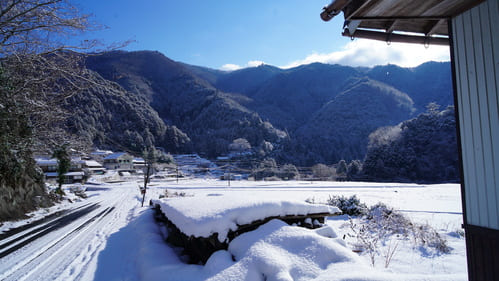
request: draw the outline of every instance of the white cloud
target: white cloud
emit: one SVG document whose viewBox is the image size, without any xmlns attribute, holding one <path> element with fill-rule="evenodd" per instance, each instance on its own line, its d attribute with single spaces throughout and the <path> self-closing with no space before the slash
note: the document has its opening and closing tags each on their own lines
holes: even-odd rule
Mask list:
<svg viewBox="0 0 499 281">
<path fill-rule="evenodd" d="M 247 64 L 248 67 L 257 67 L 266 63 L 262 62 L 264 61 L 254 60 L 253 61 L 249 61 Z"/>
<path fill-rule="evenodd" d="M 238 70 L 243 68 L 252 67 L 257 67 L 261 65 L 266 64 L 265 62 L 258 60 L 247 61 L 246 65 L 242 66 L 235 64 L 226 64 L 221 66 L 220 69 L 226 71 L 231 71 Z"/>
<path fill-rule="evenodd" d="M 241 66 L 234 64 L 225 64 L 219 69 L 226 71 L 232 71 L 237 70 L 242 68 Z"/>
<path fill-rule="evenodd" d="M 425 46 L 417 44 L 391 43 L 389 46 L 386 42 L 378 41 L 357 39 L 346 44 L 342 50 L 324 54 L 316 53 L 312 53 L 303 59 L 294 61 L 280 68 L 290 68 L 315 62 L 353 66 L 366 66 L 368 67 L 378 65 L 394 64 L 405 67 L 413 67 L 430 60 L 439 61 L 450 61 L 449 48 L 445 46 L 430 45 L 427 49 Z"/>
</svg>

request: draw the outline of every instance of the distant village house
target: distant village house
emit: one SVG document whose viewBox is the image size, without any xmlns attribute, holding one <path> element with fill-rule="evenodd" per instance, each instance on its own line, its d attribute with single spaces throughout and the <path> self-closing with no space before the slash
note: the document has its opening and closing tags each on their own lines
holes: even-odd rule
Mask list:
<svg viewBox="0 0 499 281">
<path fill-rule="evenodd" d="M 71 164 L 69 172 L 65 174 L 65 179 L 64 183 L 66 184 L 77 183 L 83 183 L 86 177 L 84 170 L 83 169 L 85 161 L 81 160 L 81 158 L 71 158 Z M 36 161 L 37 164 L 43 172 L 47 181 L 56 181 L 58 176 L 57 169 L 58 164 L 57 159 L 53 158 L 37 158 Z"/>
<path fill-rule="evenodd" d="M 133 161 L 134 157 L 129 154 L 124 152 L 119 152 L 108 155 L 104 159 L 104 167 L 109 170 L 126 171 L 132 171 L 134 170 L 133 165 Z"/>
</svg>

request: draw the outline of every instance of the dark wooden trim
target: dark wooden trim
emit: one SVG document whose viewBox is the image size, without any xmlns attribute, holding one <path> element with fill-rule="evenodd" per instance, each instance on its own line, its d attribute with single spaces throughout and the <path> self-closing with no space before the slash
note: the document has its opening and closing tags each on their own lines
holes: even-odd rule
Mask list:
<svg viewBox="0 0 499 281">
<path fill-rule="evenodd" d="M 468 224 L 464 224 L 463 226 L 466 232 L 467 232 L 474 235 L 478 234 L 484 237 L 494 239 L 499 239 L 499 230 Z"/>
<path fill-rule="evenodd" d="M 464 226 L 465 230 L 468 264 L 468 277 L 470 281 L 480 281 L 499 280 L 499 230 L 466 224 Z"/>
<path fill-rule="evenodd" d="M 376 20 L 381 21 L 408 20 L 446 20 L 450 19 L 450 17 L 442 16 L 390 16 L 386 17 L 368 16 L 352 16 L 354 17 L 349 17 L 348 20 Z"/>
<path fill-rule="evenodd" d="M 342 34 L 344 37 L 362 38 L 389 42 L 412 43 L 418 44 L 433 45 L 449 45 L 449 39 L 444 37 L 432 37 L 412 35 L 406 35 L 402 34 L 390 33 L 375 31 L 360 29 L 358 29 L 352 34 L 349 33 L 348 29 L 345 29 Z"/>
</svg>

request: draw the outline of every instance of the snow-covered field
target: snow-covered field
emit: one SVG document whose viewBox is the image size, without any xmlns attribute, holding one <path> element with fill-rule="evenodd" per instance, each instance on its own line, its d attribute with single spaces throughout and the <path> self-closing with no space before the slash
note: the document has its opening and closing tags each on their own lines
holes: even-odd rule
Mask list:
<svg viewBox="0 0 499 281">
<path fill-rule="evenodd" d="M 153 182 L 146 195 L 146 204 L 151 199 L 156 199 L 167 189 L 171 192 L 184 192 L 196 198 L 219 196 L 243 198 L 256 197 L 289 200 L 324 202 L 332 195 L 356 196 L 368 205 L 382 202 L 402 212 L 415 222 L 433 226 L 446 241 L 451 250 L 449 254 L 438 254 L 401 237 L 379 244 L 373 268 L 368 254 L 353 252 L 350 224 L 346 216 L 329 218 L 325 227 L 313 230 L 287 225 L 275 219 L 254 231 L 243 234 L 232 241 L 227 251 L 216 252 L 205 265 L 185 264 L 179 250 L 164 243 L 165 231 L 154 222 L 152 210 L 145 206 L 140 208 L 141 197 L 137 181 L 88 186 L 88 198 L 77 202 L 61 204 L 52 208 L 34 213 L 30 221 L 51 213 L 68 209 L 62 216 L 74 216 L 64 221 L 47 220 L 34 227 L 0 240 L 0 280 L 358 280 L 467 280 L 464 238 L 458 235 L 462 221 L 460 190 L 457 184 L 431 185 L 335 182 L 264 182 L 232 181 L 230 188 L 225 181 L 193 179 L 192 180 Z M 21 225 L 28 221 L 13 223 L 6 223 L 0 227 L 0 232 Z M 391 248 L 393 256 L 386 268 L 386 254 Z"/>
</svg>

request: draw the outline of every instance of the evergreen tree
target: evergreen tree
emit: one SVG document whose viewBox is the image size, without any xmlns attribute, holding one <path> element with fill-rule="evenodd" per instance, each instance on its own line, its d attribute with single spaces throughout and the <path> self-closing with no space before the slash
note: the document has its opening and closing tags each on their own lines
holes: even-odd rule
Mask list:
<svg viewBox="0 0 499 281">
<path fill-rule="evenodd" d="M 58 175 L 57 176 L 58 188 L 56 189 L 56 193 L 60 195 L 64 195 L 64 191 L 62 190 L 62 186 L 65 181 L 66 173 L 68 173 L 70 169 L 71 165 L 71 160 L 68 151 L 68 144 L 63 144 L 55 149 L 53 153 L 52 157 L 57 159 L 57 167 L 56 171 Z"/>
<path fill-rule="evenodd" d="M 347 172 L 347 165 L 345 160 L 340 160 L 337 165 L 336 171 L 337 175 L 341 176 L 345 176 Z"/>
</svg>

